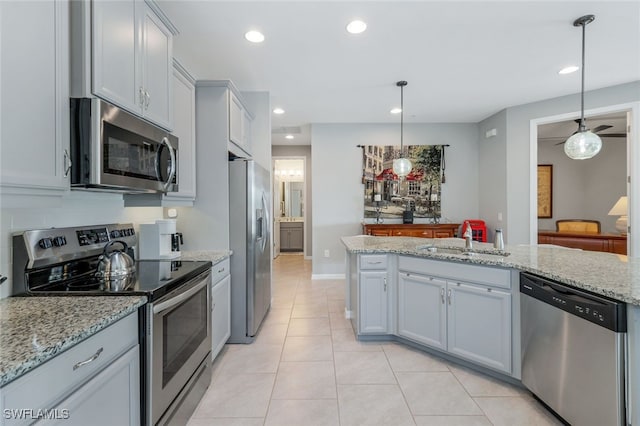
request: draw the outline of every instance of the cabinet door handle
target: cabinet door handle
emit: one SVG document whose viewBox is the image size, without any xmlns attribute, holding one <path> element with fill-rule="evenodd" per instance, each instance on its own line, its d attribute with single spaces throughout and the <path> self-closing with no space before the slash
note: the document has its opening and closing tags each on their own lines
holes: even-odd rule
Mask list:
<svg viewBox="0 0 640 426">
<path fill-rule="evenodd" d="M 223 268 L 218 270 L 217 273 L 221 273 L 225 270 L 224 266 Z"/>
<path fill-rule="evenodd" d="M 451 296 L 452 292 L 450 288 L 447 292 L 447 296 L 448 304 L 451 305 Z"/>
<path fill-rule="evenodd" d="M 64 176 L 65 178 L 69 176 L 69 173 L 73 164 L 68 151 L 67 149 L 64 149 L 63 156 L 64 154 Z"/>
<path fill-rule="evenodd" d="M 145 91 L 145 109 L 148 109 L 150 102 L 150 96 L 149 92 Z"/>
<path fill-rule="evenodd" d="M 142 86 L 139 89 L 139 101 L 140 107 L 144 107 L 145 101 L 145 92 Z"/>
<path fill-rule="evenodd" d="M 442 287 L 440 292 L 441 294 L 441 300 L 442 304 L 445 304 L 445 289 L 443 288 Z"/>
<path fill-rule="evenodd" d="M 387 290 L 387 278 L 384 278 L 384 292 L 388 291 Z"/>
<path fill-rule="evenodd" d="M 77 369 L 94 361 L 98 358 L 103 351 L 102 347 L 97 350 L 95 354 L 86 360 L 76 363 L 73 367 L 74 372 Z"/>
</svg>

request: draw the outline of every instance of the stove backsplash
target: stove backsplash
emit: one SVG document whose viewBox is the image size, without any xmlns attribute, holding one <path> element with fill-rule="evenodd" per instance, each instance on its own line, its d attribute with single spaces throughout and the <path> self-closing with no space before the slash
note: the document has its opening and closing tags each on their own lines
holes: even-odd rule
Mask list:
<svg viewBox="0 0 640 426">
<path fill-rule="evenodd" d="M 124 207 L 122 194 L 76 192 L 72 190 L 64 199 L 60 207 L 6 208 L 0 209 L 0 272 L 9 278 L 0 285 L 0 299 L 7 297 L 11 294 L 11 274 L 12 268 L 11 249 L 11 236 L 15 232 L 31 229 L 36 229 L 52 227 L 64 227 L 111 223 L 133 223 L 137 232 L 139 223 L 152 222 L 159 218 L 163 217 L 163 209 L 159 207 Z"/>
</svg>

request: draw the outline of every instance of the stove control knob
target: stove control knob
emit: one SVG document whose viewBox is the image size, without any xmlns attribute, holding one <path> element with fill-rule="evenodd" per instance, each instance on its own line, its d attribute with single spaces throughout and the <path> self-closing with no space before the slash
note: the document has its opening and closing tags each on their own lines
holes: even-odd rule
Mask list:
<svg viewBox="0 0 640 426">
<path fill-rule="evenodd" d="M 39 240 L 38 245 L 40 248 L 45 249 L 51 248 L 53 245 L 52 239 L 50 238 L 44 238 Z"/>
<path fill-rule="evenodd" d="M 53 245 L 57 247 L 60 247 L 66 245 L 67 242 L 65 237 L 63 236 L 53 237 Z"/>
<path fill-rule="evenodd" d="M 121 231 L 119 230 L 112 230 L 110 234 L 111 238 L 119 238 L 121 235 Z"/>
<path fill-rule="evenodd" d="M 129 234 L 130 236 L 134 236 L 135 235 L 135 231 L 134 228 L 129 228 Z"/>
</svg>

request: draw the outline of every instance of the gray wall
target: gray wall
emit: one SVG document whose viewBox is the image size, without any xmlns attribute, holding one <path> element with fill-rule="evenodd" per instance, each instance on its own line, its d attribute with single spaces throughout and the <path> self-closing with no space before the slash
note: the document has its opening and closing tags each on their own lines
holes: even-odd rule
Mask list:
<svg viewBox="0 0 640 426">
<path fill-rule="evenodd" d="M 355 145 L 399 145 L 400 128 L 398 124 L 313 124 L 311 130 L 312 137 L 314 217 L 313 238 L 313 275 L 336 275 L 345 273 L 345 250 L 340 240 L 341 236 L 362 234 L 363 206 L 363 186 L 361 182 L 362 151 Z M 478 124 L 405 124 L 404 141 L 405 145 L 421 145 L 450 144 L 446 151 L 446 182 L 442 188 L 442 209 L 443 221 L 458 222 L 465 219 L 478 217 L 478 169 Z M 329 250 L 330 256 L 324 257 L 325 250 Z"/>
<path fill-rule="evenodd" d="M 598 155 L 591 159 L 580 161 L 572 160 L 566 156 L 562 145 L 555 146 L 555 142 L 538 144 L 538 164 L 553 164 L 553 200 L 552 211 L 553 217 L 549 219 L 538 219 L 538 229 L 543 230 L 555 230 L 555 221 L 561 219 L 582 219 L 599 220 L 601 224 L 601 231 L 605 233 L 617 233 L 615 226 L 616 216 L 608 216 L 608 212 L 617 201 L 619 197 L 626 194 L 626 138 L 616 139 L 604 139 L 602 149 Z"/>
<path fill-rule="evenodd" d="M 312 232 L 313 226 L 313 195 L 312 191 L 313 171 L 311 145 L 275 145 L 271 147 L 271 153 L 272 157 L 304 157 L 306 166 L 305 175 L 305 223 L 304 246 L 305 256 L 309 257 L 313 256 Z"/>
<path fill-rule="evenodd" d="M 507 204 L 507 178 L 505 166 L 506 162 L 507 142 L 506 130 L 507 118 L 506 109 L 479 123 L 478 148 L 479 178 L 479 186 L 481 195 L 479 199 L 479 217 L 487 223 L 488 241 L 493 241 L 494 232 L 496 228 L 503 228 L 503 237 L 507 242 L 507 231 L 504 226 L 508 219 Z M 495 129 L 496 136 L 487 137 L 486 132 Z M 497 220 L 500 213 L 502 217 L 502 221 Z"/>
<path fill-rule="evenodd" d="M 503 205 L 496 206 L 496 211 L 506 212 L 504 224 L 506 242 L 513 244 L 530 243 L 530 128 L 531 120 L 563 114 L 579 112 L 580 98 L 579 94 L 575 94 L 548 100 L 512 107 L 506 109 L 506 156 L 503 162 L 490 165 L 482 163 L 482 167 L 500 167 L 506 170 L 506 187 Z M 587 92 L 585 96 L 585 110 L 640 101 L 640 81 Z M 480 186 L 480 199 L 491 197 L 496 188 L 485 180 L 486 176 L 481 176 L 482 180 Z M 486 144 L 480 144 L 480 155 L 487 156 L 487 151 L 491 148 Z M 486 120 L 498 119 L 501 112 Z M 503 190 L 498 186 L 499 191 Z"/>
</svg>

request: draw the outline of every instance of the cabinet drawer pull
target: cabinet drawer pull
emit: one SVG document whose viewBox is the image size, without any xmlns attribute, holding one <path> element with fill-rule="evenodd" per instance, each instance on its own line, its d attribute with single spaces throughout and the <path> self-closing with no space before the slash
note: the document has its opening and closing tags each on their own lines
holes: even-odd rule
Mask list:
<svg viewBox="0 0 640 426">
<path fill-rule="evenodd" d="M 223 266 L 223 268 L 218 270 L 217 273 L 220 273 L 224 272 L 225 268 Z"/>
<path fill-rule="evenodd" d="M 369 261 L 366 263 L 371 264 L 380 264 L 383 262 L 381 261 Z"/>
<path fill-rule="evenodd" d="M 103 351 L 102 347 L 97 350 L 95 354 L 86 360 L 76 363 L 73 367 L 74 371 L 79 368 L 96 360 L 100 355 Z"/>
</svg>

